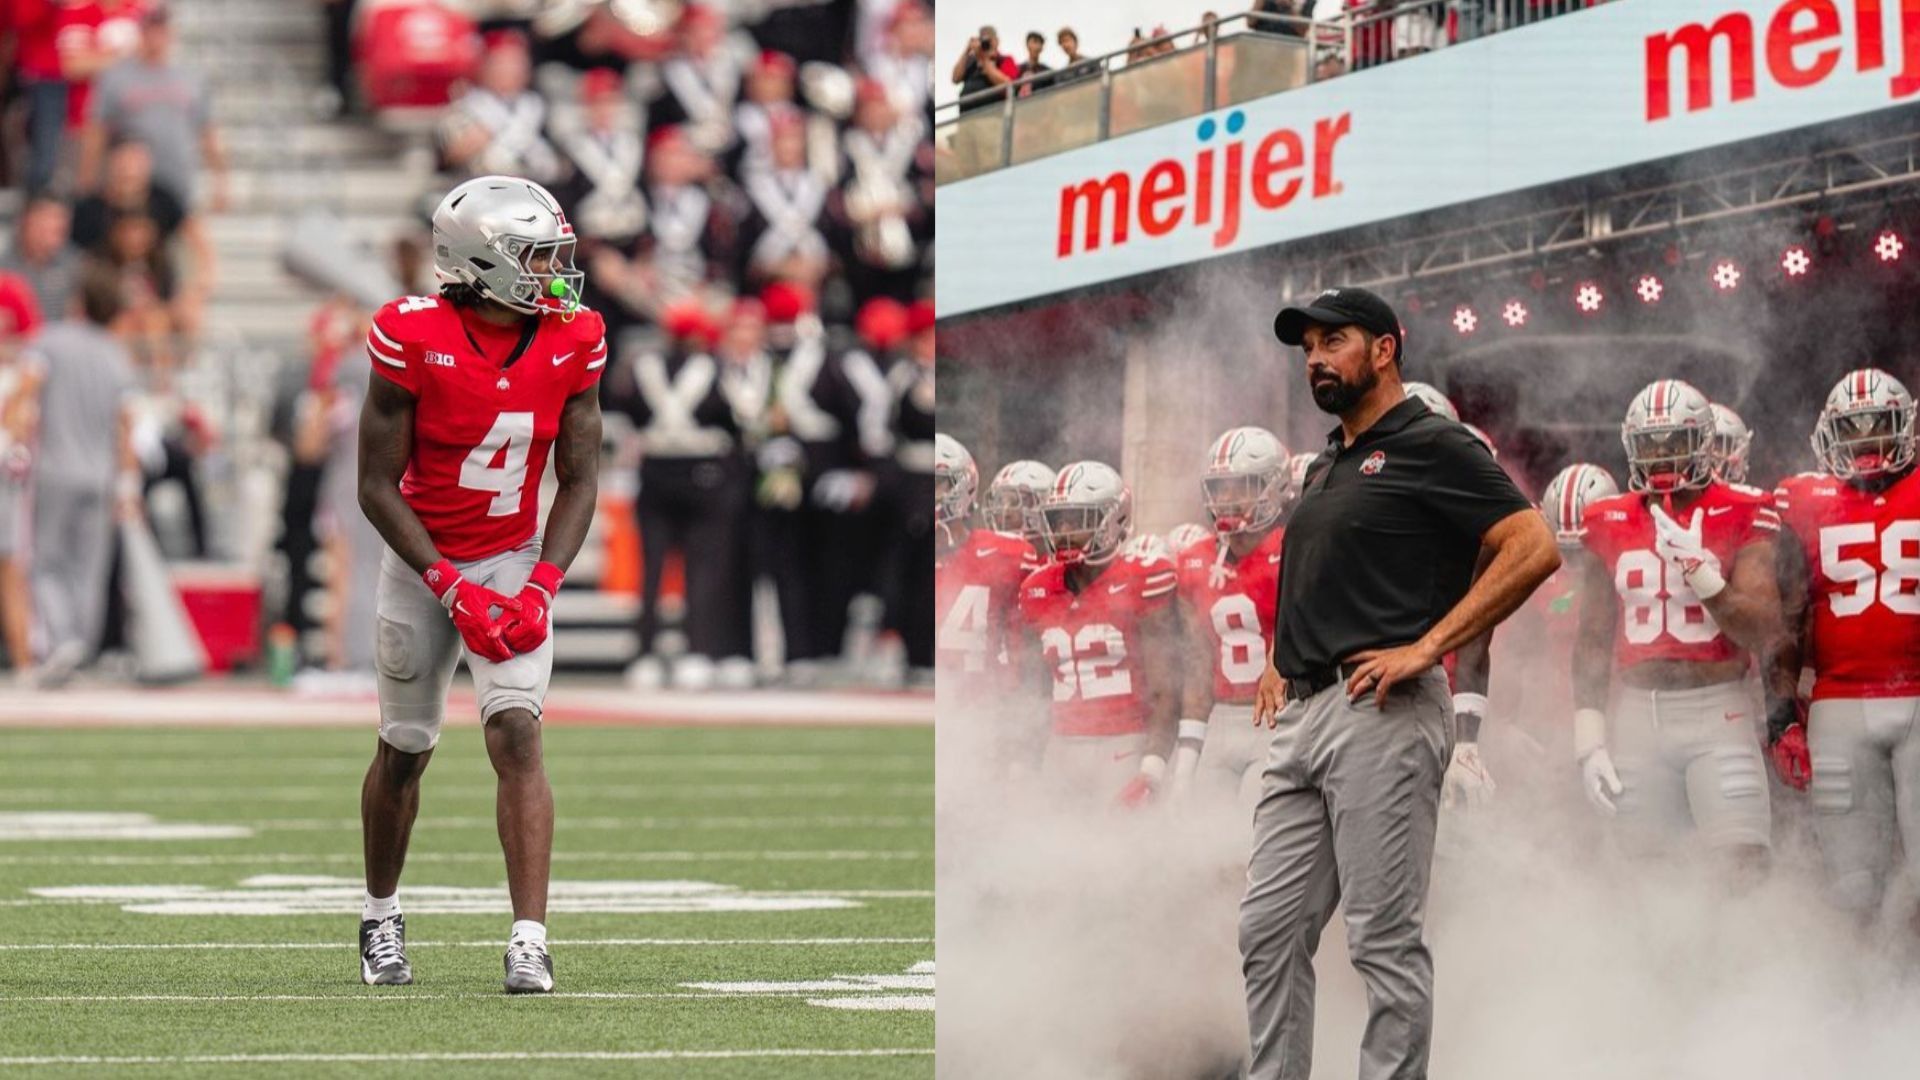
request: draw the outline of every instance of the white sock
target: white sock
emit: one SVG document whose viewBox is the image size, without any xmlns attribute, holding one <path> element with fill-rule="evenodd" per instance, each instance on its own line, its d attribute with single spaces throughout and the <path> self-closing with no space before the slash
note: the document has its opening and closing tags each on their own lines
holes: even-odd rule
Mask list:
<svg viewBox="0 0 1920 1080">
<path fill-rule="evenodd" d="M 543 923 L 531 920 L 517 920 L 512 923 L 510 934 L 510 941 L 515 941 L 542 944 L 546 944 L 546 929 Z"/>
<path fill-rule="evenodd" d="M 397 890 L 394 895 L 384 898 L 376 898 L 370 893 L 366 893 L 363 908 L 363 920 L 380 921 L 401 913 Z"/>
</svg>

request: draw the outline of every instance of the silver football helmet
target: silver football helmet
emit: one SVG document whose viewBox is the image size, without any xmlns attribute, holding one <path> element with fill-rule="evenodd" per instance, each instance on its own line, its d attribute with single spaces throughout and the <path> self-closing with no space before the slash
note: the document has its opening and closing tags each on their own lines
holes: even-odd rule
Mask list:
<svg viewBox="0 0 1920 1080">
<path fill-rule="evenodd" d="M 1586 507 L 1593 502 L 1620 494 L 1617 482 L 1604 468 L 1593 464 L 1576 463 L 1563 468 L 1548 484 L 1541 498 L 1541 511 L 1554 531 L 1559 547 L 1570 550 L 1580 546 L 1586 531 L 1582 523 Z"/>
<path fill-rule="evenodd" d="M 1460 418 L 1457 409 L 1448 397 L 1429 384 L 1419 381 L 1408 381 L 1403 383 L 1403 389 L 1408 396 L 1418 398 L 1426 404 L 1430 410 L 1450 420 L 1458 422 Z"/>
<path fill-rule="evenodd" d="M 1915 399 L 1898 379 L 1877 368 L 1862 368 L 1849 373 L 1832 389 L 1816 422 L 1811 442 L 1815 453 L 1825 469 L 1837 478 L 1849 479 L 1903 471 L 1915 462 Z"/>
<path fill-rule="evenodd" d="M 1622 423 L 1621 436 L 1629 466 L 1629 489 L 1634 491 L 1659 493 L 1705 487 L 1713 480 L 1712 444 L 1715 427 L 1713 411 L 1705 394 L 1681 380 L 1660 380 L 1648 385 L 1635 396 Z"/>
<path fill-rule="evenodd" d="M 1065 562 L 1082 562 L 1101 566 L 1115 559 L 1131 534 L 1131 493 L 1117 471 L 1101 462 L 1085 461 L 1063 467 L 1039 510 L 1044 543 L 1055 559 Z"/>
<path fill-rule="evenodd" d="M 543 311 L 566 312 L 578 305 L 584 274 L 575 268 L 575 234 L 558 202 L 544 187 L 532 181 L 513 176 L 493 175 L 472 179 L 449 191 L 433 214 L 432 229 L 435 274 L 441 284 L 463 284 L 513 310 L 531 314 Z"/>
<path fill-rule="evenodd" d="M 1021 460 L 1003 466 L 988 485 L 981 507 L 988 529 L 1025 538 L 1038 549 L 1042 547 L 1043 538 L 1038 512 L 1040 505 L 1056 480 L 1055 471 L 1039 461 Z"/>
<path fill-rule="evenodd" d="M 1167 542 L 1175 555 L 1182 554 L 1189 548 L 1213 535 L 1213 531 L 1199 524 L 1190 522 L 1178 525 L 1167 533 Z"/>
<path fill-rule="evenodd" d="M 1740 416 L 1728 406 L 1718 403 L 1711 403 L 1715 424 L 1712 453 L 1716 477 L 1723 482 L 1731 484 L 1744 484 L 1747 478 L 1749 462 L 1748 455 L 1753 435 Z"/>
<path fill-rule="evenodd" d="M 1291 481 L 1289 452 L 1272 433 L 1257 427 L 1238 427 L 1221 434 L 1211 446 L 1202 480 L 1203 504 L 1218 533 L 1258 532 L 1272 526 L 1284 511 Z"/>
<path fill-rule="evenodd" d="M 1472 424 L 1462 424 L 1480 443 L 1484 445 L 1491 455 L 1497 460 L 1499 456 L 1498 450 L 1490 436 L 1481 428 Z"/>
<path fill-rule="evenodd" d="M 971 514 L 978 485 L 977 467 L 969 451 L 957 440 L 943 433 L 935 433 L 934 465 L 936 520 L 941 526 L 950 528 L 966 521 Z"/>
</svg>

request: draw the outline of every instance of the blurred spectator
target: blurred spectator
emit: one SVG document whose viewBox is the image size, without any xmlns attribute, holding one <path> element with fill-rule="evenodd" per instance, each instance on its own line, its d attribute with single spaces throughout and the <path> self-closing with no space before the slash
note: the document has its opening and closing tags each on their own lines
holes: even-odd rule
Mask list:
<svg viewBox="0 0 1920 1080">
<path fill-rule="evenodd" d="M 441 155 L 447 166 L 466 176 L 503 174 L 523 176 L 544 184 L 555 184 L 562 175 L 562 160 L 543 134 L 548 109 L 543 98 L 531 89 L 531 62 L 525 38 L 508 30 L 488 35 L 488 49 L 481 64 L 477 83 L 446 111 L 438 133 Z"/>
<path fill-rule="evenodd" d="M 672 340 L 668 348 L 643 354 L 628 368 L 610 374 L 609 397 L 630 416 L 639 434 L 642 455 L 636 508 L 643 552 L 642 598 L 638 626 L 641 656 L 629 670 L 629 680 L 638 687 L 659 687 L 668 675 L 658 649 L 661 586 L 669 553 L 680 552 L 684 568 L 687 653 L 671 672 L 674 685 L 683 689 L 705 689 L 718 684 L 736 688 L 752 684 L 752 668 L 735 617 L 739 602 L 734 591 L 748 585 L 739 571 L 749 479 L 742 447 L 742 427 L 722 386 L 720 367 L 709 351 L 720 334 L 712 316 L 694 302 L 683 301 L 669 309 L 663 320 Z"/>
<path fill-rule="evenodd" d="M 16 243 L 0 262 L 0 269 L 17 275 L 28 283 L 35 295 L 40 311 L 50 318 L 57 318 L 66 312 L 81 269 L 81 254 L 70 241 L 71 212 L 60 200 L 44 195 L 30 198 L 21 215 Z"/>
<path fill-rule="evenodd" d="M 1202 16 L 1200 29 L 1196 32 L 1193 44 L 1197 46 L 1205 44 L 1218 34 L 1219 15 L 1212 11 L 1205 11 Z"/>
<path fill-rule="evenodd" d="M 909 667 L 919 682 L 930 678 L 934 654 L 933 445 L 935 430 L 935 311 L 930 301 L 918 300 L 907 311 L 908 350 L 889 371 L 891 461 L 883 473 L 883 515 L 891 542 L 882 594 L 886 602 L 886 628 L 901 636 Z"/>
<path fill-rule="evenodd" d="M 1127 46 L 1126 61 L 1130 65 L 1140 62 L 1152 56 L 1147 36 L 1136 26 Z"/>
<path fill-rule="evenodd" d="M 770 11 L 752 27 L 752 35 L 761 48 L 784 53 L 799 62 L 841 63 L 847 54 L 856 9 L 875 5 L 847 0 L 783 0 L 782 4 L 766 4 Z"/>
<path fill-rule="evenodd" d="M 59 162 L 60 147 L 68 113 L 68 88 L 58 44 L 59 18 L 66 5 L 58 0 L 13 0 L 10 13 L 16 42 L 14 62 L 20 91 L 25 103 L 29 144 L 24 181 L 28 194 L 45 192 L 52 184 Z"/>
<path fill-rule="evenodd" d="M 1052 84 L 1057 86 L 1089 78 L 1099 77 L 1100 69 L 1097 61 L 1081 56 L 1078 34 L 1070 27 L 1063 27 L 1056 33 L 1056 40 L 1066 55 L 1066 61 L 1052 79 Z"/>
<path fill-rule="evenodd" d="M 1391 19 L 1393 58 L 1411 57 L 1443 47 L 1446 42 L 1445 15 L 1444 6 L 1436 3 L 1415 4 L 1402 3 Z"/>
<path fill-rule="evenodd" d="M 16 677 L 31 668 L 30 605 L 25 575 L 24 514 L 28 491 L 26 482 L 30 468 L 34 406 L 26 387 L 20 350 L 40 329 L 41 315 L 29 283 L 16 275 L 0 272 L 0 637 Z"/>
<path fill-rule="evenodd" d="M 132 512 L 137 493 L 128 443 L 128 400 L 135 388 L 131 358 L 123 341 L 119 276 L 104 267 L 91 267 L 81 276 L 74 316 L 46 328 L 27 352 L 27 370 L 39 416 L 32 480 L 32 592 L 47 651 L 38 678 L 48 686 L 65 680 L 89 655 L 100 638 L 106 610 L 118 490 L 121 513 Z"/>
<path fill-rule="evenodd" d="M 960 85 L 961 112 L 994 105 L 1000 99 L 984 95 L 985 90 L 1006 85 L 1018 77 L 1018 68 L 1014 61 L 1000 52 L 997 31 L 991 26 L 982 26 L 977 35 L 969 39 L 965 50 L 954 66 L 951 77 L 952 82 Z M 983 96 L 971 101 L 967 100 L 977 93 Z"/>
<path fill-rule="evenodd" d="M 359 99 L 372 110 L 445 106 L 478 67 L 483 45 L 472 21 L 461 11 L 440 0 L 381 0 L 357 4 L 358 16 L 333 10 L 332 19 L 349 18 L 357 73 Z M 353 85 L 347 86 L 341 105 L 354 100 Z"/>
<path fill-rule="evenodd" d="M 1250 12 L 1248 23 L 1249 28 L 1258 32 L 1305 38 L 1307 28 L 1301 23 L 1292 20 L 1309 18 L 1311 5 L 1310 0 L 1257 0 Z"/>
<path fill-rule="evenodd" d="M 1020 64 L 1017 70 L 1017 78 L 1025 79 L 1031 76 L 1042 76 L 1052 71 L 1051 67 L 1044 63 L 1041 58 L 1046 42 L 1045 36 L 1037 31 L 1028 31 L 1024 41 L 1028 59 Z M 1035 78 L 1033 82 L 1020 88 L 1020 96 L 1028 96 L 1051 85 L 1051 79 Z"/>
<path fill-rule="evenodd" d="M 349 673 L 370 688 L 374 667 L 374 636 L 364 629 L 375 624 L 375 602 L 385 544 L 360 507 L 358 493 L 358 415 L 372 376 L 372 365 L 356 354 L 353 362 L 336 363 L 326 381 L 316 383 L 313 408 L 324 434 L 324 461 L 321 474 L 316 526 L 330 556 L 327 666 L 331 671 Z M 349 305 L 338 316 L 348 329 L 350 343 L 365 341 L 371 322 L 370 313 Z M 341 351 L 351 356 L 351 344 Z"/>
<path fill-rule="evenodd" d="M 897 108 L 904 112 L 917 114 L 928 108 L 931 99 L 934 22 L 928 9 L 918 0 L 901 0 L 894 9 L 878 45 L 863 54 L 862 61 L 867 74 L 885 85 Z"/>
<path fill-rule="evenodd" d="M 156 0 L 141 15 L 140 45 L 134 57 L 103 71 L 95 81 L 79 172 L 79 190 L 90 193 L 98 186 L 101 162 L 108 144 L 128 140 L 144 142 L 152 152 L 154 181 L 168 189 L 183 206 L 195 206 L 202 164 L 213 171 L 211 208 L 218 213 L 227 204 L 227 170 L 224 152 L 210 116 L 207 92 L 201 80 L 174 65 L 170 59 L 173 41 L 167 8 Z"/>
<path fill-rule="evenodd" d="M 933 227 L 931 205 L 920 197 L 917 187 L 924 171 L 919 159 L 926 144 L 925 126 L 919 115 L 897 115 L 882 86 L 868 79 L 859 86 L 854 121 L 842 140 L 850 177 L 829 201 L 829 213 L 850 239 L 846 271 L 857 303 L 879 294 L 904 299 L 914 294 L 919 273 L 920 249 L 928 245 Z"/>
<path fill-rule="evenodd" d="M 117 217 L 109 229 L 101 256 L 105 264 L 119 274 L 126 334 L 139 358 L 163 378 L 177 366 L 172 340 L 175 326 L 173 303 L 176 297 L 176 278 L 158 246 L 158 228 L 153 219 L 138 214 Z"/>
<path fill-rule="evenodd" d="M 354 10 L 358 0 L 314 0 L 322 6 L 326 26 L 327 70 L 328 82 L 336 96 L 335 116 L 347 114 L 355 103 L 353 67 L 353 38 Z"/>
<path fill-rule="evenodd" d="M 800 119 L 790 118 L 775 123 L 772 139 L 772 159 L 767 167 L 747 173 L 743 185 L 752 209 L 742 237 L 747 249 L 746 280 L 753 283 L 782 279 L 796 281 L 816 289 L 828 270 L 829 250 L 820 228 L 829 191 L 828 185 L 807 168 L 806 131 Z"/>
<path fill-rule="evenodd" d="M 570 217 L 582 238 L 623 245 L 632 242 L 646 225 L 647 211 L 640 189 L 643 153 L 641 137 L 623 93 L 621 76 L 612 69 L 596 68 L 579 80 L 584 122 L 556 128 L 555 141 L 571 167 L 569 181 L 555 192 L 563 204 L 573 207 Z"/>
<path fill-rule="evenodd" d="M 712 159 L 693 146 L 678 127 L 665 127 L 649 133 L 646 165 L 648 214 L 647 226 L 626 252 L 610 244 L 598 246 L 587 262 L 592 286 L 611 302 L 601 306 L 610 320 L 609 338 L 618 341 L 618 329 L 642 319 L 656 319 L 665 307 L 704 288 L 711 278 L 733 265 L 742 213 L 738 191 L 715 173 Z"/>
<path fill-rule="evenodd" d="M 766 52 L 761 54 L 747 78 L 745 97 L 735 108 L 733 124 L 742 145 L 738 168 L 741 173 L 766 167 L 770 161 L 774 125 L 778 123 L 804 120 L 807 112 L 794 101 L 795 66 L 791 58 L 779 53 Z"/>
<path fill-rule="evenodd" d="M 686 7 L 679 24 L 680 53 L 659 66 L 665 95 L 651 106 L 654 123 L 682 126 L 686 138 L 704 153 L 719 154 L 734 143 L 732 123 L 746 65 L 738 50 L 729 42 L 724 22 L 713 9 L 698 5 Z"/>
<path fill-rule="evenodd" d="M 177 329 L 190 335 L 196 331 L 213 286 L 214 264 L 213 247 L 199 215 L 182 206 L 167 189 L 151 182 L 151 153 L 144 144 L 129 141 L 114 147 L 108 157 L 105 183 L 97 194 L 82 199 L 74 208 L 73 242 L 98 254 L 107 253 L 112 228 L 123 218 L 136 217 L 151 220 L 156 232 L 153 260 L 161 269 Z M 176 286 L 183 278 L 171 242 L 176 235 L 185 243 L 192 257 L 191 287 Z"/>
</svg>

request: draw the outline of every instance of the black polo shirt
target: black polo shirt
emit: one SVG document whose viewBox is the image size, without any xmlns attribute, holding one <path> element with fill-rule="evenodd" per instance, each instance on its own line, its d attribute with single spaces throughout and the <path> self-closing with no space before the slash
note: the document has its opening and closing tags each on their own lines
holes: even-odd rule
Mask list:
<svg viewBox="0 0 1920 1080">
<path fill-rule="evenodd" d="M 1331 432 L 1328 447 L 1310 468 L 1301 500 L 1287 524 L 1278 598 L 1275 661 L 1281 674 L 1290 678 L 1327 668 L 1362 650 L 1410 643 L 1420 638 L 1462 598 L 1470 585 L 1483 533 L 1496 522 L 1531 505 L 1489 452 L 1464 426 L 1433 413 L 1419 399 L 1409 398 L 1387 412 L 1348 448 L 1338 427 Z"/>
</svg>

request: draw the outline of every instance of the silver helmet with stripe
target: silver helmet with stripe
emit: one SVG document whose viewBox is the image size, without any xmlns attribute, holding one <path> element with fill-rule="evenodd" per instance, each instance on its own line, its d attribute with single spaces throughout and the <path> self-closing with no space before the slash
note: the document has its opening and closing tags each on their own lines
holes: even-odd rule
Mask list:
<svg viewBox="0 0 1920 1080">
<path fill-rule="evenodd" d="M 1620 494 L 1617 482 L 1603 467 L 1587 463 L 1575 463 L 1564 468 L 1549 482 L 1541 498 L 1540 507 L 1554 533 L 1560 547 L 1571 550 L 1580 546 L 1586 531 L 1583 522 L 1585 509 L 1593 502 Z"/>
<path fill-rule="evenodd" d="M 937 524 L 948 528 L 966 521 L 971 514 L 978 485 L 978 470 L 972 455 L 959 441 L 944 433 L 936 433 L 934 451 L 935 504 Z"/>
<path fill-rule="evenodd" d="M 1716 402 L 1711 404 L 1715 422 L 1712 457 L 1716 477 L 1726 484 L 1742 484 L 1746 482 L 1749 464 L 1749 452 L 1753 437 L 1752 433 L 1741 417 L 1730 407 Z"/>
<path fill-rule="evenodd" d="M 1004 465 L 989 483 L 983 500 L 982 513 L 988 529 L 1027 539 L 1038 550 L 1043 547 L 1043 537 L 1038 514 L 1039 506 L 1051 489 L 1056 478 L 1054 470 L 1039 461 L 1019 460 Z"/>
<path fill-rule="evenodd" d="M 1131 492 L 1117 471 L 1102 462 L 1086 461 L 1063 466 L 1039 509 L 1042 532 L 1048 552 L 1061 561 L 1103 565 L 1115 559 L 1131 534 Z"/>
<path fill-rule="evenodd" d="M 1817 420 L 1812 437 L 1813 450 L 1825 469 L 1837 478 L 1850 479 L 1903 471 L 1915 462 L 1915 399 L 1898 379 L 1878 368 L 1862 368 L 1846 374 L 1832 389 Z"/>
<path fill-rule="evenodd" d="M 1712 442 L 1716 424 L 1708 397 L 1685 381 L 1667 379 L 1653 382 L 1635 396 L 1622 423 L 1621 436 L 1629 467 L 1629 488 L 1634 491 L 1659 493 L 1704 487 L 1713 481 Z"/>
<path fill-rule="evenodd" d="M 1222 533 L 1257 532 L 1271 527 L 1285 510 L 1291 479 L 1289 452 L 1276 436 L 1262 428 L 1249 426 L 1230 429 L 1218 437 L 1211 446 L 1202 480 L 1203 504 L 1216 530 Z"/>
<path fill-rule="evenodd" d="M 461 284 L 511 309 L 530 314 L 544 311 L 565 312 L 577 305 L 584 274 L 575 268 L 575 234 L 557 200 L 541 185 L 519 177 L 495 175 L 470 179 L 447 193 L 431 218 L 435 274 L 441 285 Z"/>
</svg>

